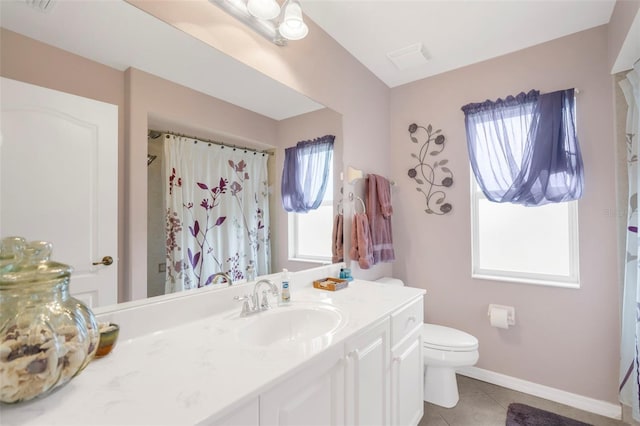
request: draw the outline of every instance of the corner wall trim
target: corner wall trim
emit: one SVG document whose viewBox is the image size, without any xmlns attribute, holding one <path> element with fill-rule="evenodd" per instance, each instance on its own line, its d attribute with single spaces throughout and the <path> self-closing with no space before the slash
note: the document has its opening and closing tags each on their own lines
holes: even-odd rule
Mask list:
<svg viewBox="0 0 640 426">
<path fill-rule="evenodd" d="M 456 370 L 459 374 L 507 388 L 563 404 L 586 411 L 618 420 L 622 419 L 622 412 L 621 405 L 591 398 L 557 389 L 487 370 L 475 367 L 464 367 Z"/>
</svg>

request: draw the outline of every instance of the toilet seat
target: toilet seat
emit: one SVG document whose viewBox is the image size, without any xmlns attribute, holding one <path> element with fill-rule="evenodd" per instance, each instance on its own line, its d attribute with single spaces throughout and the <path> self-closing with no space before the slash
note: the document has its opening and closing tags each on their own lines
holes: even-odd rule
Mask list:
<svg viewBox="0 0 640 426">
<path fill-rule="evenodd" d="M 444 351 L 459 352 L 465 352 L 476 351 L 478 348 L 478 340 L 474 336 L 459 330 L 448 327 L 432 324 L 424 324 L 423 329 L 423 340 L 425 348 Z"/>
</svg>

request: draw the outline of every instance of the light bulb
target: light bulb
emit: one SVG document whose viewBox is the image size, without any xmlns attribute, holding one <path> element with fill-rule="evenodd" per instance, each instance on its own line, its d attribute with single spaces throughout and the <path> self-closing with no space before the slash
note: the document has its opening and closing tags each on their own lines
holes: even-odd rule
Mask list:
<svg viewBox="0 0 640 426">
<path fill-rule="evenodd" d="M 258 19 L 269 20 L 276 18 L 280 13 L 280 7 L 275 0 L 249 0 L 247 3 L 247 9 L 249 13 Z"/>
<path fill-rule="evenodd" d="M 301 6 L 297 0 L 289 0 L 285 6 L 284 14 L 284 18 L 279 27 L 280 34 L 285 38 L 289 40 L 299 40 L 305 37 L 308 33 L 308 28 L 303 20 Z"/>
</svg>

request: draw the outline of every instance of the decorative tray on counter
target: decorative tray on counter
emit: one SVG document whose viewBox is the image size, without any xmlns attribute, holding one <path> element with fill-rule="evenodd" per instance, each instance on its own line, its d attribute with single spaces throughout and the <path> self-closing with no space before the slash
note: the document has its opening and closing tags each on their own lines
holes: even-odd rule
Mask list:
<svg viewBox="0 0 640 426">
<path fill-rule="evenodd" d="M 313 281 L 313 287 L 316 288 L 330 291 L 334 291 L 342 289 L 347 287 L 349 283 L 347 280 L 333 277 L 329 277 L 319 280 Z"/>
</svg>

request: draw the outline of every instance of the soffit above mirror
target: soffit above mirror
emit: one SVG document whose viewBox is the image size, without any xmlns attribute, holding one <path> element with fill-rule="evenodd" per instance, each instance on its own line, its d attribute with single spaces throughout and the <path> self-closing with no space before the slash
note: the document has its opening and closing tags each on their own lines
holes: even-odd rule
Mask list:
<svg viewBox="0 0 640 426">
<path fill-rule="evenodd" d="M 321 109 L 325 107 L 292 89 L 233 59 L 204 43 L 123 1 L 60 1 L 44 13 L 26 4 L 24 0 L 3 0 L 0 4 L 0 25 L 7 29 L 122 71 L 132 67 L 174 82 L 276 120 L 280 120 Z"/>
</svg>

